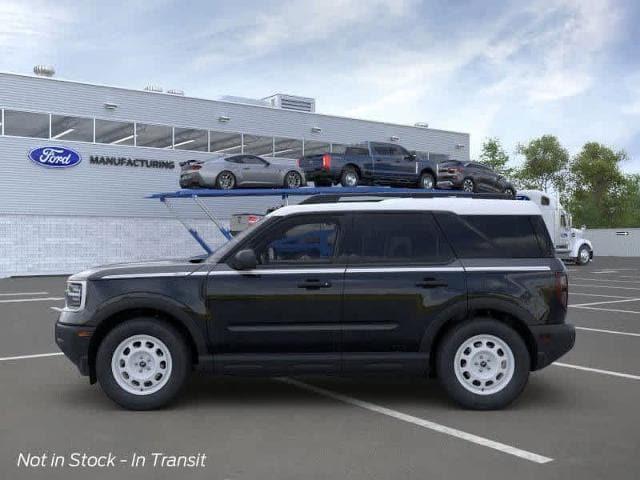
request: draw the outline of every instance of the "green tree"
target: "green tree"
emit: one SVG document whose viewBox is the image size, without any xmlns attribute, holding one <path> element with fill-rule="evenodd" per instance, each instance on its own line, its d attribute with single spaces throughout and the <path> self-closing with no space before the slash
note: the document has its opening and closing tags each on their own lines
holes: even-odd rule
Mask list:
<svg viewBox="0 0 640 480">
<path fill-rule="evenodd" d="M 503 148 L 499 139 L 495 137 L 490 137 L 485 140 L 482 146 L 482 150 L 479 158 L 479 162 L 491 168 L 497 172 L 508 177 L 513 175 L 513 168 L 507 167 L 507 165 L 510 159 L 508 155 Z"/>
<path fill-rule="evenodd" d="M 625 175 L 620 169 L 620 164 L 627 159 L 625 152 L 621 151 L 616 152 L 606 146 L 596 142 L 590 142 L 585 144 L 580 152 L 571 162 L 570 171 L 572 179 L 572 190 L 570 196 L 570 209 L 574 216 L 576 225 L 585 224 L 590 226 L 609 227 L 628 227 L 640 225 L 640 177 L 636 175 Z"/>
<path fill-rule="evenodd" d="M 523 155 L 525 159 L 523 166 L 516 172 L 516 176 L 525 187 L 539 189 L 546 191 L 552 187 L 561 194 L 566 188 L 566 168 L 569 162 L 569 153 L 560 143 L 556 136 L 550 135 L 544 135 L 540 137 L 532 140 L 526 145 L 520 144 L 517 148 L 517 153 Z"/>
</svg>

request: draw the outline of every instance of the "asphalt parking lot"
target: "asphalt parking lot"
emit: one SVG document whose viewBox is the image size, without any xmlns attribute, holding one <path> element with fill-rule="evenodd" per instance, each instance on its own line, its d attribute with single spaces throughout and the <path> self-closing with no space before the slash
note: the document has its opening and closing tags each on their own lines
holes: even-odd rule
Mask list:
<svg viewBox="0 0 640 480">
<path fill-rule="evenodd" d="M 570 309 L 567 320 L 578 327 L 576 347 L 557 364 L 533 374 L 523 396 L 507 410 L 491 412 L 464 411 L 449 402 L 435 380 L 395 379 L 303 378 L 297 384 L 276 379 L 221 379 L 195 375 L 178 403 L 160 412 L 124 412 L 109 401 L 97 385 L 91 386 L 59 352 L 52 337 L 56 313 L 51 307 L 62 307 L 63 277 L 0 279 L 0 391 L 0 478 L 131 478 L 292 479 L 515 478 L 638 478 L 640 436 L 640 258 L 599 258 L 587 267 L 570 266 Z M 109 453 L 126 460 L 136 453 L 148 459 L 144 467 L 117 462 L 115 467 L 93 468 L 16 466 L 20 453 L 70 455 L 73 451 L 103 456 Z M 152 453 L 206 455 L 205 467 L 154 468 L 150 461 Z"/>
</svg>

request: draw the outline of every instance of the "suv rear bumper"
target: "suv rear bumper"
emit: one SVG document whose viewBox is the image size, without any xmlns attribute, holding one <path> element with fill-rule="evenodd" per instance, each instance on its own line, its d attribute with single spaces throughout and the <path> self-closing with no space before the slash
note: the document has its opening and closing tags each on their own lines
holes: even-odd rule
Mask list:
<svg viewBox="0 0 640 480">
<path fill-rule="evenodd" d="M 77 367 L 83 376 L 89 376 L 90 372 L 88 359 L 89 355 L 89 347 L 90 341 L 95 329 L 94 328 L 78 325 L 71 325 L 58 322 L 55 325 L 55 339 L 56 343 L 60 349 Z"/>
<path fill-rule="evenodd" d="M 570 324 L 561 324 L 557 325 L 551 325 L 531 326 L 530 328 L 535 340 L 537 351 L 537 358 L 532 366 L 532 370 L 537 370 L 547 366 L 565 354 L 572 349 L 575 343 L 575 327 Z"/>
</svg>

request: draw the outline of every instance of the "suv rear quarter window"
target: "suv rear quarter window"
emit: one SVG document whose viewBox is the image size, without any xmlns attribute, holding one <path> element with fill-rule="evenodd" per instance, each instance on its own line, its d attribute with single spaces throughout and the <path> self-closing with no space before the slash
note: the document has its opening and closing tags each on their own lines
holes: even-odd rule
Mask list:
<svg viewBox="0 0 640 480">
<path fill-rule="evenodd" d="M 453 259 L 453 253 L 447 241 L 430 213 L 405 213 L 382 212 L 378 213 L 361 213 L 353 214 L 353 226 L 346 235 L 343 252 L 349 264 L 394 264 L 398 265 L 437 264 L 447 263 Z"/>
<path fill-rule="evenodd" d="M 459 258 L 536 258 L 549 256 L 546 238 L 539 238 L 544 232 L 540 233 L 539 225 L 535 225 L 541 217 L 522 215 L 470 215 L 460 216 L 449 213 L 439 213 L 435 215 Z"/>
</svg>

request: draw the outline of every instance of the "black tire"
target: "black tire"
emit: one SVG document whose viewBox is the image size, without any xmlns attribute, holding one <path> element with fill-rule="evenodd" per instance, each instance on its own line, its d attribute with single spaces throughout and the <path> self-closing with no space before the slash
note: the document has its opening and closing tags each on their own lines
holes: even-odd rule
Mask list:
<svg viewBox="0 0 640 480">
<path fill-rule="evenodd" d="M 430 173 L 428 172 L 424 172 L 421 176 L 419 182 L 418 187 L 422 189 L 431 189 L 435 188 L 436 184 L 434 176 Z"/>
<path fill-rule="evenodd" d="M 343 170 L 341 174 L 340 182 L 343 187 L 356 187 L 359 183 L 360 180 L 359 175 L 356 169 L 350 166 L 346 166 Z"/>
<path fill-rule="evenodd" d="M 590 249 L 586 244 L 582 244 L 578 251 L 578 254 L 576 258 L 576 264 L 582 266 L 587 265 L 591 260 L 591 254 Z"/>
<path fill-rule="evenodd" d="M 300 188 L 302 185 L 303 179 L 302 181 L 302 177 L 299 172 L 294 171 L 290 171 L 285 174 L 285 175 L 283 184 L 284 188 Z M 293 186 L 289 180 L 290 177 L 296 177 L 297 181 L 297 185 Z"/>
<path fill-rule="evenodd" d="M 505 324 L 489 318 L 476 318 L 455 326 L 441 341 L 436 352 L 436 369 L 439 380 L 445 390 L 454 401 L 466 408 L 477 410 L 490 410 L 504 408 L 517 398 L 523 390 L 528 380 L 531 362 L 529 353 L 524 341 L 517 332 Z M 478 335 L 488 335 L 497 338 L 506 344 L 511 351 L 514 361 L 513 375 L 496 393 L 484 394 L 478 394 L 468 389 L 458 377 L 454 365 L 457 351 L 465 342 Z"/>
<path fill-rule="evenodd" d="M 505 189 L 503 193 L 508 196 L 514 198 L 515 196 L 515 191 L 511 188 L 509 187 Z"/>
<path fill-rule="evenodd" d="M 142 317 L 126 321 L 118 325 L 106 335 L 100 344 L 96 358 L 96 371 L 97 379 L 106 395 L 117 404 L 127 409 L 134 410 L 150 410 L 164 407 L 176 398 L 188 378 L 192 368 L 192 362 L 189 349 L 183 336 L 171 325 L 155 318 Z M 144 395 L 130 393 L 120 386 L 114 375 L 112 368 L 112 358 L 120 344 L 126 340 L 137 335 L 142 335 L 154 337 L 164 343 L 170 353 L 171 367 L 171 372 L 168 379 L 158 391 Z"/>
<path fill-rule="evenodd" d="M 462 184 L 461 189 L 466 192 L 475 192 L 476 188 L 475 183 L 472 179 L 467 177 L 463 180 Z"/>
<path fill-rule="evenodd" d="M 235 188 L 236 184 L 237 184 L 235 176 L 232 172 L 228 171 L 223 171 L 218 174 L 215 181 L 216 188 L 225 190 L 229 190 Z M 227 180 L 226 182 L 227 177 L 229 180 L 227 184 Z"/>
</svg>

